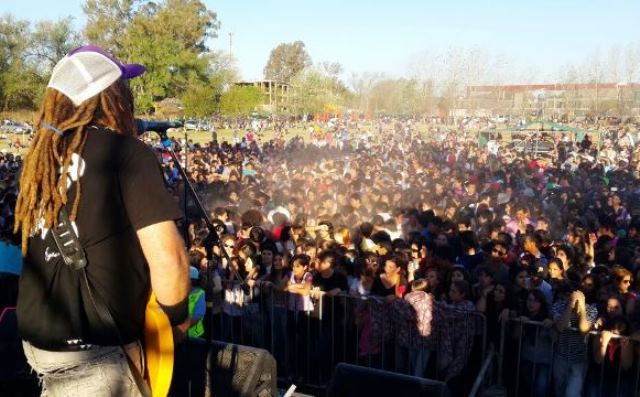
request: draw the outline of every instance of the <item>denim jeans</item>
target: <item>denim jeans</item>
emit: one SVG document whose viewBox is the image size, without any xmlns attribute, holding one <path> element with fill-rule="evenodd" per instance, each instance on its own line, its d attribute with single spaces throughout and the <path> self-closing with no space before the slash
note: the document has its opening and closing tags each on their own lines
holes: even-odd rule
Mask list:
<svg viewBox="0 0 640 397">
<path fill-rule="evenodd" d="M 586 359 L 579 362 L 573 363 L 564 358 L 555 355 L 553 365 L 553 373 L 555 396 L 558 397 L 578 397 L 582 396 L 583 385 L 587 370 L 587 366 Z"/>
<path fill-rule="evenodd" d="M 417 348 L 413 347 L 409 348 L 405 347 L 398 347 L 396 353 L 397 353 L 396 360 L 396 371 L 404 374 L 424 378 L 426 374 L 427 365 L 431 354 L 430 350 L 426 348 Z"/>
<path fill-rule="evenodd" d="M 551 368 L 549 364 L 545 363 L 536 363 L 526 360 L 522 360 L 520 367 L 520 396 L 546 396 L 550 394 L 549 386 L 551 379 Z"/>
<path fill-rule="evenodd" d="M 415 348 L 409 350 L 410 375 L 423 378 L 426 374 L 427 365 L 430 357 L 431 351 L 425 348 Z"/>
<path fill-rule="evenodd" d="M 141 396 L 132 374 L 127 360 L 120 346 L 97 346 L 89 350 L 66 352 L 57 352 L 44 350 L 36 348 L 27 342 L 23 342 L 24 353 L 30 365 L 37 373 L 43 384 L 42 396 L 51 397 L 79 397 L 83 396 L 100 397 L 137 397 Z M 131 345 L 126 345 L 128 352 Z"/>
</svg>

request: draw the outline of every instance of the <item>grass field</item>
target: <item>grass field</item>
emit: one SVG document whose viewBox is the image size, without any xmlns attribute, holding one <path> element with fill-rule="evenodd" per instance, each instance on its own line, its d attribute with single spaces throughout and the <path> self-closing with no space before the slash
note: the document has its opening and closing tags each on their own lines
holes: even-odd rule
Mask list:
<svg viewBox="0 0 640 397">
<path fill-rule="evenodd" d="M 28 138 L 28 135 L 16 134 L 6 134 L 7 139 L 0 139 L 0 150 L 20 154 L 25 154 L 27 150 L 26 148 L 17 149 L 9 146 L 10 142 L 15 142 L 18 138 L 23 145 L 26 141 L 25 138 Z M 205 131 L 186 131 L 187 138 L 193 142 L 203 144 L 211 140 L 211 132 Z M 310 137 L 306 130 L 301 127 L 287 129 L 289 131 L 283 136 L 287 140 L 297 136 L 302 137 L 305 141 L 309 141 Z M 222 129 L 217 131 L 219 142 L 225 141 L 232 142 L 234 129 Z M 275 131 L 271 129 L 266 129 L 258 137 L 260 141 L 267 141 L 274 138 L 276 135 Z M 434 126 L 418 124 L 415 129 L 423 136 L 428 135 L 428 129 Z M 183 139 L 185 136 L 185 131 L 175 130 L 169 133 L 170 138 Z M 392 126 L 387 126 L 386 131 L 392 134 Z M 447 128 L 445 125 L 440 127 Z M 364 126 L 365 129 L 370 126 Z"/>
<path fill-rule="evenodd" d="M 7 139 L 0 139 L 0 150 L 18 154 L 25 154 L 27 150 L 26 148 L 17 149 L 13 147 L 10 148 L 10 142 L 15 142 L 18 138 L 23 145 L 27 140 L 29 135 L 15 134 L 6 134 Z M 201 144 L 208 143 L 211 139 L 211 132 L 199 131 L 187 131 L 186 135 L 188 139 Z M 305 139 L 308 139 L 308 134 L 301 128 L 297 128 L 289 130 L 285 135 L 285 139 L 290 139 L 296 136 L 301 136 Z M 233 139 L 233 129 L 218 130 L 218 140 L 223 141 L 225 140 L 231 142 Z M 270 140 L 276 136 L 275 131 L 271 130 L 267 130 L 262 133 L 261 140 Z M 174 131 L 169 134 L 171 138 L 182 139 L 186 136 L 183 132 Z"/>
</svg>

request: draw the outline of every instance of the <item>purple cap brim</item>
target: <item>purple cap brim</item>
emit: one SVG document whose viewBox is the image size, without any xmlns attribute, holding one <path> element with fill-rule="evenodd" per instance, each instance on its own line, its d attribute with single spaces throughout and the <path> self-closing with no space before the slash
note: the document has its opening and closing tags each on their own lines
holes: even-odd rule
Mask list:
<svg viewBox="0 0 640 397">
<path fill-rule="evenodd" d="M 112 55 L 103 49 L 95 45 L 86 45 L 77 48 L 69 52 L 68 55 L 69 56 L 79 52 L 95 52 L 100 54 L 108 58 L 117 65 L 122 71 L 122 77 L 129 79 L 142 75 L 145 71 L 145 66 L 138 64 L 123 64 L 117 59 Z"/>
</svg>

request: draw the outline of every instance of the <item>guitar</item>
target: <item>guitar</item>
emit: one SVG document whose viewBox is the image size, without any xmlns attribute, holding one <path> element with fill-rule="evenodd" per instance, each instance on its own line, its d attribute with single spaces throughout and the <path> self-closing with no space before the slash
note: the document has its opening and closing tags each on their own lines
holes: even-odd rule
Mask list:
<svg viewBox="0 0 640 397">
<path fill-rule="evenodd" d="M 173 332 L 169 319 L 157 302 L 154 294 L 152 293 L 148 302 L 145 313 L 144 340 L 145 359 L 146 367 L 145 379 L 151 391 L 152 397 L 165 397 L 168 395 L 172 379 L 174 356 L 174 349 Z"/>
</svg>

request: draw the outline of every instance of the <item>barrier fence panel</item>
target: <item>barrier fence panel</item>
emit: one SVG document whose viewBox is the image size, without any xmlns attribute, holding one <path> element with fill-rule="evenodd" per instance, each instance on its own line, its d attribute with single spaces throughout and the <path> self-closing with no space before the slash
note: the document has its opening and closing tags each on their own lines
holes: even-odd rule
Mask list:
<svg viewBox="0 0 640 397">
<path fill-rule="evenodd" d="M 452 390 L 453 395 L 469 393 L 487 355 L 487 326 L 485 316 L 474 310 L 460 310 L 454 306 L 435 302 L 424 310 L 417 310 L 404 300 L 375 297 L 357 297 L 344 294 L 333 296 L 314 292 L 312 297 L 277 290 L 268 284 L 250 287 L 239 283 L 225 283 L 222 298 L 212 309 L 213 314 L 207 325 L 214 339 L 268 349 L 274 356 L 278 364 L 278 374 L 281 379 L 312 387 L 325 387 L 331 378 L 332 371 L 337 363 L 343 362 L 447 382 L 458 390 Z"/>
<path fill-rule="evenodd" d="M 575 329 L 569 328 L 561 333 L 556 330 L 551 322 L 546 323 L 519 319 L 514 319 L 503 326 L 498 354 L 498 383 L 507 388 L 509 396 L 563 395 L 570 392 L 590 397 L 608 396 L 617 396 L 622 397 L 639 395 L 640 367 L 640 343 L 628 336 L 618 334 L 616 331 L 593 331 L 583 334 Z"/>
</svg>

